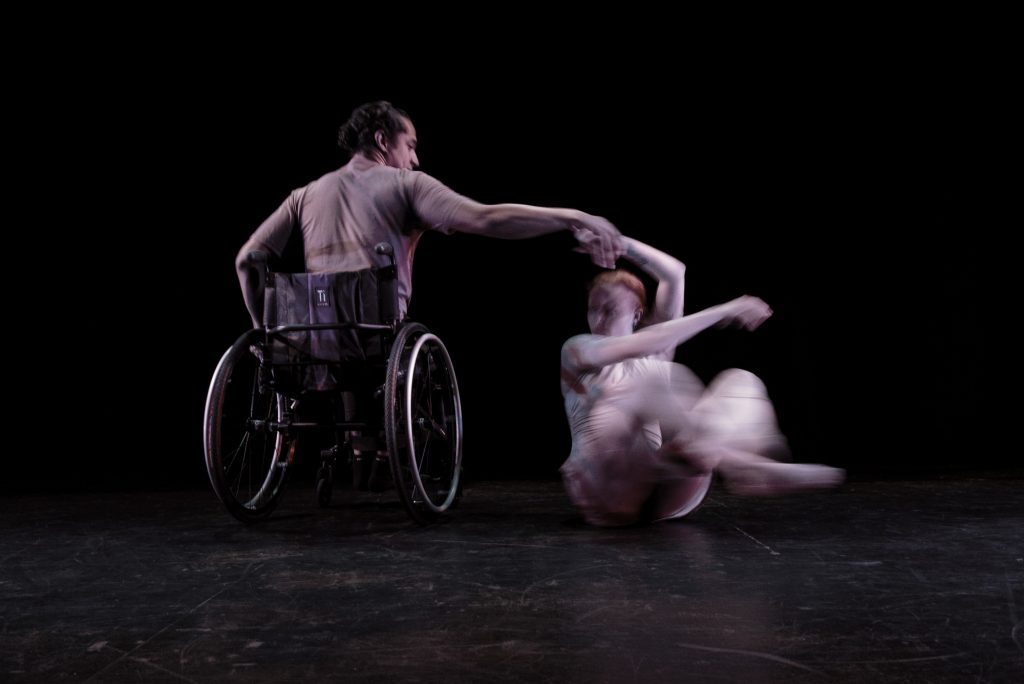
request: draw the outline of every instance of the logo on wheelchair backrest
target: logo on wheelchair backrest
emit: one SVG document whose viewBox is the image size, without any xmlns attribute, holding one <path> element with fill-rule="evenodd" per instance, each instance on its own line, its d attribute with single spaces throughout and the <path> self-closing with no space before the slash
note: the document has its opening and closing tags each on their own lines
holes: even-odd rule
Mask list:
<svg viewBox="0 0 1024 684">
<path fill-rule="evenodd" d="M 315 306 L 320 307 L 329 307 L 330 305 L 329 288 L 316 287 L 314 290 L 314 294 Z"/>
</svg>

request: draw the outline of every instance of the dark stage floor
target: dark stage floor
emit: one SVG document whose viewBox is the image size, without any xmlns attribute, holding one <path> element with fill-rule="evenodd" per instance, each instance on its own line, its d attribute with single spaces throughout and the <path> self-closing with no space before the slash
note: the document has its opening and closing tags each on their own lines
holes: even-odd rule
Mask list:
<svg viewBox="0 0 1024 684">
<path fill-rule="evenodd" d="M 852 482 L 835 492 L 770 499 L 738 499 L 716 485 L 706 505 L 683 522 L 620 530 L 587 529 L 575 516 L 557 482 L 471 482 L 460 508 L 445 522 L 423 529 L 412 524 L 392 496 L 360 495 L 323 511 L 315 507 L 311 490 L 296 485 L 269 523 L 247 528 L 224 513 L 211 491 L 4 496 L 0 518 L 0 681 L 611 682 L 1024 682 L 1024 480 L 1016 478 L 961 479 L 909 482 Z"/>
</svg>

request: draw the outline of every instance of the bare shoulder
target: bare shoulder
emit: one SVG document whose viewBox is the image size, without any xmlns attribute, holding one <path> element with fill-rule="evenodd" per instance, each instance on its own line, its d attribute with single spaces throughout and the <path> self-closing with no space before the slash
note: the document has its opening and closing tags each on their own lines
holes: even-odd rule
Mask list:
<svg viewBox="0 0 1024 684">
<path fill-rule="evenodd" d="M 571 337 L 563 343 L 561 350 L 561 364 L 564 369 L 573 370 L 579 370 L 589 366 L 583 361 L 587 348 L 597 340 L 601 338 L 601 336 L 590 334 L 580 334 Z"/>
<path fill-rule="evenodd" d="M 592 334 L 580 334 L 571 337 L 564 342 L 562 346 L 562 352 L 563 356 L 568 352 L 578 348 L 599 337 Z"/>
</svg>

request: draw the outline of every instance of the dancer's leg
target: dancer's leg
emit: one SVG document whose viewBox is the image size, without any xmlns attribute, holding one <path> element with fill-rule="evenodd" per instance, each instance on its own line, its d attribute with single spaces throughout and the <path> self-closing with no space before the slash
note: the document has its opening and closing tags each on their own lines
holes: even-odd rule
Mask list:
<svg viewBox="0 0 1024 684">
<path fill-rule="evenodd" d="M 673 406 L 671 401 L 662 404 L 667 410 L 660 411 L 658 417 L 664 440 L 658 454 L 667 468 L 675 467 L 683 474 L 707 473 L 717 469 L 733 492 L 749 495 L 771 495 L 836 486 L 844 480 L 845 472 L 839 469 L 817 464 L 780 463 L 768 456 L 788 452 L 785 439 L 778 428 L 774 409 L 759 378 L 746 371 L 732 369 L 719 375 L 692 405 L 690 410 L 676 413 L 672 410 L 691 402 L 687 394 Z M 677 365 L 672 371 L 672 377 L 686 377 L 689 371 L 682 372 Z M 679 386 L 675 379 L 670 386 Z"/>
</svg>

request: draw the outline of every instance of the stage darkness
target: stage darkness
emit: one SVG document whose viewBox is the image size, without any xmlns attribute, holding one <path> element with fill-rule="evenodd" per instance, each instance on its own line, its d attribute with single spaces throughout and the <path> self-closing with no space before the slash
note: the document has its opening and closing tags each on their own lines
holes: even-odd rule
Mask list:
<svg viewBox="0 0 1024 684">
<path fill-rule="evenodd" d="M 24 331 L 15 364 L 31 358 L 32 378 L 19 382 L 16 399 L 33 417 L 17 437 L 20 456 L 6 487 L 169 486 L 204 483 L 201 425 L 207 385 L 220 355 L 248 326 L 232 265 L 239 246 L 289 191 L 346 162 L 334 143 L 337 125 L 361 102 L 385 97 L 409 112 L 418 128 L 422 168 L 457 191 L 483 202 L 516 202 L 579 208 L 608 217 L 627 234 L 670 252 L 687 264 L 686 309 L 691 312 L 745 293 L 763 296 L 777 313 L 760 331 L 710 330 L 680 349 L 677 358 L 706 380 L 731 365 L 747 368 L 765 379 L 797 460 L 844 466 L 854 475 L 921 474 L 1012 466 L 1010 455 L 995 449 L 986 381 L 993 359 L 980 312 L 997 269 L 985 225 L 975 214 L 966 93 L 933 80 L 859 79 L 851 72 L 823 76 L 807 70 L 780 80 L 759 77 L 694 92 L 677 110 L 633 87 L 536 86 L 511 97 L 498 90 L 331 87 L 326 97 L 299 105 L 280 97 L 280 84 L 252 78 L 222 82 L 213 77 L 144 98 L 132 112 L 95 114 L 106 143 L 90 142 L 110 163 L 80 180 L 81 221 L 54 269 L 59 285 L 46 285 L 43 305 L 65 323 L 44 334 Z M 564 235 L 513 243 L 466 236 L 426 235 L 417 253 L 411 316 L 437 332 L 452 352 L 462 390 L 468 475 L 481 478 L 554 478 L 570 447 L 558 386 L 558 349 L 567 336 L 585 331 L 584 284 L 596 271 Z M 83 304 L 62 307 L 60 296 Z"/>
</svg>

